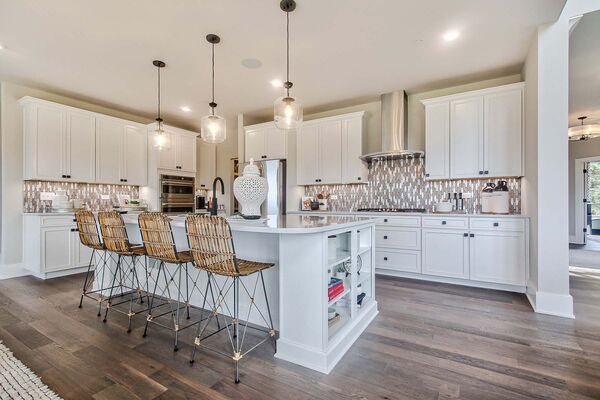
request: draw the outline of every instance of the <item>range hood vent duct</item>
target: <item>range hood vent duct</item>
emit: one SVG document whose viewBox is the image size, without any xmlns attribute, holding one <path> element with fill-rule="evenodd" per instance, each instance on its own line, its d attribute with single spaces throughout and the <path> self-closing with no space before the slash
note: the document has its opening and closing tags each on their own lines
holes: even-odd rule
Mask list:
<svg viewBox="0 0 600 400">
<path fill-rule="evenodd" d="M 418 151 L 408 150 L 407 146 L 408 142 L 408 117 L 407 96 L 404 91 L 396 91 L 381 95 L 381 151 L 365 155 L 360 158 L 366 161 L 370 162 L 374 160 L 385 160 L 407 158 L 418 158 L 424 156 L 424 152 Z"/>
</svg>

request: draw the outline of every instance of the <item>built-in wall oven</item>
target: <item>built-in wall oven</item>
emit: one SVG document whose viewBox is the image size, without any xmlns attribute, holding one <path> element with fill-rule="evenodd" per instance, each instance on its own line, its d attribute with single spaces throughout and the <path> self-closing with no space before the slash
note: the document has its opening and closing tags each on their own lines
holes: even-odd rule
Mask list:
<svg viewBox="0 0 600 400">
<path fill-rule="evenodd" d="M 194 191 L 195 185 L 195 177 L 189 177 L 169 175 L 160 175 L 160 182 L 161 191 L 160 198 L 160 207 L 162 212 L 177 214 L 181 213 L 194 212 L 194 207 L 195 195 Z"/>
</svg>

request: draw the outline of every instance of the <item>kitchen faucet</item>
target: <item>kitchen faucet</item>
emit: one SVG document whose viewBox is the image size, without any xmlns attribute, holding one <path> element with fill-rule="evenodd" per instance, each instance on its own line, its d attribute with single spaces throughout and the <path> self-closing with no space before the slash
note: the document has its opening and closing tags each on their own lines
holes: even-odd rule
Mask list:
<svg viewBox="0 0 600 400">
<path fill-rule="evenodd" d="M 222 178 L 218 177 L 216 177 L 213 182 L 212 189 L 213 194 L 212 199 L 212 203 L 210 211 L 210 215 L 217 215 L 218 208 L 217 201 L 216 190 L 217 182 L 220 182 L 221 186 L 221 194 L 225 195 L 224 194 L 224 184 Z"/>
</svg>

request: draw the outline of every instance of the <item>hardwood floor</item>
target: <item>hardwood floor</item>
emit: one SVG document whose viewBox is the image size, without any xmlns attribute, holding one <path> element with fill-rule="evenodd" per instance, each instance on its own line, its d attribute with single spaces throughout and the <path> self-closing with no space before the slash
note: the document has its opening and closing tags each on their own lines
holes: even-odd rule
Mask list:
<svg viewBox="0 0 600 400">
<path fill-rule="evenodd" d="M 141 337 L 144 321 L 135 319 L 133 333 L 126 334 L 126 317 L 113 312 L 105 325 L 97 316 L 94 303 L 88 300 L 82 309 L 77 308 L 83 275 L 67 277 L 43 282 L 29 277 L 0 281 L 0 339 L 28 366 L 40 375 L 45 383 L 66 399 L 266 399 L 478 399 L 600 399 L 600 271 L 572 270 L 571 283 L 577 319 L 573 320 L 534 314 L 523 295 L 402 279 L 378 277 L 377 286 L 380 314 L 329 376 L 323 375 L 273 358 L 273 349 L 266 343 L 241 363 L 241 385 L 233 384 L 233 367 L 230 360 L 202 351 L 193 366 L 189 366 L 190 332 L 185 334 L 178 353 L 173 353 L 169 332 L 154 328 L 145 339 Z"/>
</svg>

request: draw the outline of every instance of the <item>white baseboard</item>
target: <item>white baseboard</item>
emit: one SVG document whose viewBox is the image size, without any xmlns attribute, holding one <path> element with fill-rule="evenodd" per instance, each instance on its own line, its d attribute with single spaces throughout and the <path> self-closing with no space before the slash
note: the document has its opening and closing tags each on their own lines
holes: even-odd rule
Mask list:
<svg viewBox="0 0 600 400">
<path fill-rule="evenodd" d="M 535 312 L 538 313 L 574 319 L 575 317 L 573 310 L 573 299 L 571 295 L 558 294 L 538 291 L 536 287 L 530 281 L 526 295 Z"/>
<path fill-rule="evenodd" d="M 21 263 L 16 263 L 14 264 L 0 264 L 0 280 L 8 279 L 18 277 L 31 275 L 31 272 L 25 269 Z"/>
</svg>

